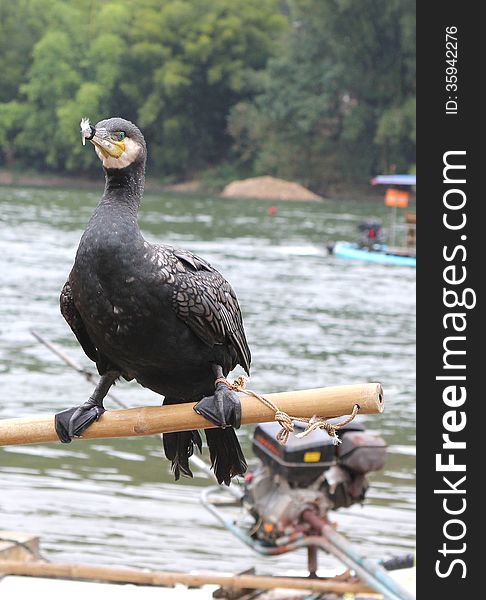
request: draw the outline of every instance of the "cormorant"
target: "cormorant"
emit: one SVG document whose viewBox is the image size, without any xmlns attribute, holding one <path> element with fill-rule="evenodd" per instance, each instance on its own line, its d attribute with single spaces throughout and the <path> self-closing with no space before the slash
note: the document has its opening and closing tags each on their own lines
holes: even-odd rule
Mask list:
<svg viewBox="0 0 486 600">
<path fill-rule="evenodd" d="M 120 117 L 99 121 L 93 128 L 85 118 L 81 123 L 82 141 L 89 140 L 94 146 L 105 173 L 105 189 L 80 241 L 74 264 L 60 295 L 61 312 L 88 357 L 95 362 L 101 378 L 90 399 L 82 405 L 57 414 L 55 419 L 57 435 L 64 443 L 79 435 L 104 412 L 103 400 L 111 386 L 120 377 L 132 380 L 164 396 L 164 404 L 199 402 L 194 409 L 219 427 L 205 430 L 211 462 L 218 481 L 229 485 L 231 477 L 246 472 L 246 463 L 233 428 L 240 425 L 240 404 L 237 395 L 218 379 L 223 378 L 239 363 L 249 374 L 251 357 L 244 331 L 239 305 L 233 289 L 220 273 L 205 260 L 185 249 L 148 243 L 142 236 L 137 221 L 138 210 L 143 193 L 147 150 L 143 135 L 133 123 Z M 165 455 L 171 460 L 176 481 L 181 474 L 192 476 L 188 462 L 195 444 L 201 450 L 201 438 L 197 431 L 163 434 Z"/>
</svg>

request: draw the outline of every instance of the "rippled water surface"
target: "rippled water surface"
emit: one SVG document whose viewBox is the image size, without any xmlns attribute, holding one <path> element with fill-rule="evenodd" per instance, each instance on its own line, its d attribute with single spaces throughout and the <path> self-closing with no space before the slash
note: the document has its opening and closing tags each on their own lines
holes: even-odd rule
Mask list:
<svg viewBox="0 0 486 600">
<path fill-rule="evenodd" d="M 264 392 L 375 381 L 384 385 L 386 404 L 384 415 L 360 417 L 367 427 L 377 431 L 388 441 L 388 458 L 384 471 L 373 474 L 365 505 L 337 511 L 332 516 L 342 531 L 370 557 L 383 557 L 410 551 L 415 543 L 415 269 L 354 262 L 327 256 L 326 243 L 334 239 L 355 239 L 358 221 L 371 216 L 387 219 L 386 208 L 379 203 L 329 202 L 275 203 L 276 213 L 270 217 L 267 202 L 155 195 L 148 194 L 143 201 L 140 223 L 146 239 L 184 246 L 204 256 L 226 276 L 239 296 L 253 358 L 251 388 Z M 305 566 L 304 552 L 266 559 L 255 555 L 216 523 L 199 502 L 199 494 L 206 481 L 201 476 L 175 484 L 157 438 L 114 440 L 0 448 L 0 529 L 33 532 L 41 537 L 45 556 L 49 559 L 178 570 L 215 568 L 222 571 L 240 571 L 256 564 L 260 572 L 278 573 Z M 52 413 L 87 400 L 93 387 L 36 341 L 28 330 L 37 329 L 85 367 L 91 367 L 58 311 L 58 294 L 72 265 L 79 238 L 99 196 L 97 192 L 0 188 L 0 418 Z M 119 383 L 115 392 L 127 405 L 159 404 L 161 398 L 133 383 Z M 251 427 L 243 427 L 239 433 L 247 458 L 251 458 Z M 333 558 L 321 557 L 321 565 L 334 565 Z"/>
</svg>

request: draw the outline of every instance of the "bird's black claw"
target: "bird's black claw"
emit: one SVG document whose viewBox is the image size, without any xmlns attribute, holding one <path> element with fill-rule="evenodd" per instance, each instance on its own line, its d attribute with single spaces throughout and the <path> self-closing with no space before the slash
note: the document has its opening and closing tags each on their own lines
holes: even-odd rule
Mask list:
<svg viewBox="0 0 486 600">
<path fill-rule="evenodd" d="M 78 407 L 74 407 L 63 411 L 55 415 L 55 430 L 61 442 L 68 443 L 75 437 L 79 437 L 93 422 L 98 420 L 105 410 L 102 406 L 97 405 L 88 402 Z"/>
<path fill-rule="evenodd" d="M 57 434 L 60 441 L 64 443 L 71 443 L 71 438 L 68 433 L 69 427 L 69 421 L 71 417 L 77 409 L 77 407 L 72 407 L 74 408 L 67 409 L 55 415 L 55 429 Z"/>
<path fill-rule="evenodd" d="M 218 427 L 225 428 L 230 427 L 239 428 L 241 424 L 241 407 L 240 400 L 236 393 L 223 384 L 218 384 L 214 395 L 202 398 L 194 407 L 195 412 L 204 417 Z"/>
</svg>

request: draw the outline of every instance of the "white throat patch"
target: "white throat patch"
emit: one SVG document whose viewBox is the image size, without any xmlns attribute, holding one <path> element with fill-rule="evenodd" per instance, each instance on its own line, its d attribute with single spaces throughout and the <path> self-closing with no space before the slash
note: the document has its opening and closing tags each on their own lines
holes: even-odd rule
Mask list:
<svg viewBox="0 0 486 600">
<path fill-rule="evenodd" d="M 95 151 L 102 162 L 104 167 L 108 169 L 119 169 L 127 167 L 137 159 L 142 149 L 141 145 L 132 139 L 127 137 L 124 141 L 125 149 L 119 158 L 110 157 L 105 157 L 99 148 L 95 144 Z"/>
</svg>

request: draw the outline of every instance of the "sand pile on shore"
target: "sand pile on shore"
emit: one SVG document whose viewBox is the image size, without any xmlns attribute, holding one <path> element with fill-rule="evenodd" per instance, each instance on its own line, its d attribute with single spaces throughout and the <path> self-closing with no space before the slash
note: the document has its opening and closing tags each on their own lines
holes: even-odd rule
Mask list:
<svg viewBox="0 0 486 600">
<path fill-rule="evenodd" d="M 284 200 L 322 200 L 322 198 L 296 182 L 292 182 L 268 176 L 263 176 L 242 180 L 233 181 L 225 187 L 221 195 L 224 197 L 234 197 L 263 199 Z"/>
</svg>

